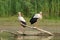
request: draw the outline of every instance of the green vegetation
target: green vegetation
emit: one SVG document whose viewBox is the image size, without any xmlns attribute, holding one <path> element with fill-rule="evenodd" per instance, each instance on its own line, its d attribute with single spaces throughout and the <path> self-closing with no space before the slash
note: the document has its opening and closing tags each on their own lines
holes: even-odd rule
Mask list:
<svg viewBox="0 0 60 40">
<path fill-rule="evenodd" d="M 3 40 L 16 40 L 16 38 L 14 36 L 16 35 L 6 32 L 0 32 L 0 39 Z"/>
<path fill-rule="evenodd" d="M 3 16 L 1 17 L 5 16 L 3 17 L 9 16 L 13 16 L 17 14 L 17 12 L 21 11 L 24 15 L 24 16 L 28 17 L 26 16 L 30 17 L 34 14 L 41 11 L 43 12 L 43 16 L 46 18 L 60 18 L 60 0 L 0 0 L 0 17 Z"/>
</svg>

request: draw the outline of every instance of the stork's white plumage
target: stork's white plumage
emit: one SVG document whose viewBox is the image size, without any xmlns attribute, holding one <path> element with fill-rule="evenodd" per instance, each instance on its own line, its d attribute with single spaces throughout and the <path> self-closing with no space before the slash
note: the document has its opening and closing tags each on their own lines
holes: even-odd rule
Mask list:
<svg viewBox="0 0 60 40">
<path fill-rule="evenodd" d="M 38 13 L 40 14 L 36 14 L 32 17 L 34 18 L 38 18 L 42 19 L 42 12 Z"/>
<path fill-rule="evenodd" d="M 42 12 L 38 13 L 40 14 L 36 14 L 31 18 L 30 23 L 33 24 L 38 21 L 36 20 L 38 19 L 42 19 Z"/>
<path fill-rule="evenodd" d="M 18 12 L 19 15 L 18 18 L 20 21 L 26 22 L 24 18 L 22 17 L 21 12 Z"/>
<path fill-rule="evenodd" d="M 24 18 L 22 17 L 21 12 L 18 12 L 18 19 L 22 24 L 26 25 L 26 22 Z M 21 25 L 24 27 L 26 26 Z"/>
</svg>

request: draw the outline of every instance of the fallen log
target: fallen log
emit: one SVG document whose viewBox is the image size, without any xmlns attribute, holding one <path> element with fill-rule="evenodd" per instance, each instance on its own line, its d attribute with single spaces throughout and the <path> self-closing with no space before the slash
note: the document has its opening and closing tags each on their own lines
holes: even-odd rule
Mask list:
<svg viewBox="0 0 60 40">
<path fill-rule="evenodd" d="M 27 25 L 21 24 L 22 25 L 23 25 L 30 28 L 36 29 L 36 30 L 44 32 L 50 35 L 52 35 L 54 34 L 50 32 L 42 29 L 36 27 L 32 27 Z"/>
</svg>

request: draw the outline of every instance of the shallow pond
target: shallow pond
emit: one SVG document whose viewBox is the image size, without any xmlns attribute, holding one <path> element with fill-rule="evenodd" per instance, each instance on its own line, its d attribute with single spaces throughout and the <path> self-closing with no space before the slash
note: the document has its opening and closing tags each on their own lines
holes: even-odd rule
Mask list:
<svg viewBox="0 0 60 40">
<path fill-rule="evenodd" d="M 60 36 L 19 36 L 15 37 L 11 36 L 6 37 L 8 36 L 4 37 L 0 37 L 0 40 L 60 40 Z"/>
</svg>

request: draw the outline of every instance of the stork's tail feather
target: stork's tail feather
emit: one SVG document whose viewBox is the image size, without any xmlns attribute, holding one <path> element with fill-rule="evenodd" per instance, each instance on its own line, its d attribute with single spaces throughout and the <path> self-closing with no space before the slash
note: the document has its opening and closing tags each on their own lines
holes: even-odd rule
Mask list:
<svg viewBox="0 0 60 40">
<path fill-rule="evenodd" d="M 21 23 L 21 26 L 26 27 L 26 25 Z"/>
</svg>

